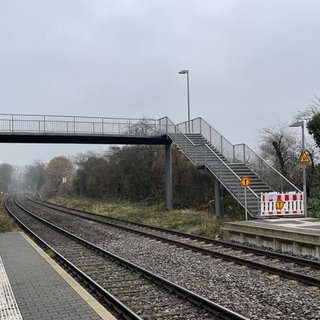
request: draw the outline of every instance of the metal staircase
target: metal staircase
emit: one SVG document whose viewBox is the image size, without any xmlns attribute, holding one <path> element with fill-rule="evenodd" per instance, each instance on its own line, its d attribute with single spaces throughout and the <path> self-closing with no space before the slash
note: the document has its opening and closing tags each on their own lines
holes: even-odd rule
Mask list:
<svg viewBox="0 0 320 320">
<path fill-rule="evenodd" d="M 261 193 L 275 191 L 280 192 L 295 191 L 299 191 L 295 186 L 254 152 L 244 144 L 233 145 L 223 137 L 201 118 L 191 119 L 190 130 L 187 121 L 176 126 L 167 119 L 168 122 L 166 127 L 168 135 L 176 145 L 181 152 L 199 169 L 205 170 L 215 176 L 229 193 L 236 199 L 241 206 L 245 208 L 245 204 L 248 213 L 254 217 L 259 217 L 260 213 L 260 197 Z M 249 177 L 251 182 L 249 187 L 245 188 L 241 186 L 240 181 L 243 176 Z"/>
<path fill-rule="evenodd" d="M 274 191 L 269 186 L 243 163 L 237 162 L 234 163 L 229 161 L 224 155 L 219 153 L 201 134 L 185 134 L 196 146 L 208 146 L 202 155 L 198 154 L 197 161 L 197 167 L 208 171 L 212 173 L 237 200 L 241 205 L 245 206 L 245 190 L 240 184 L 240 179 L 245 176 L 249 177 L 251 182 L 249 192 L 247 189 L 246 202 L 247 208 L 251 215 L 257 217 L 259 214 L 259 201 L 261 192 L 270 192 Z"/>
</svg>

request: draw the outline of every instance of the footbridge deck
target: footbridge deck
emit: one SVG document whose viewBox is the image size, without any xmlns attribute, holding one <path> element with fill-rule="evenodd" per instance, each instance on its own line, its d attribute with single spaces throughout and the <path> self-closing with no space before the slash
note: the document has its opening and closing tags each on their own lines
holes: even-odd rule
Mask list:
<svg viewBox="0 0 320 320">
<path fill-rule="evenodd" d="M 40 115 L 4 114 L 0 114 L 0 143 L 59 143 L 82 144 L 143 144 L 164 145 L 172 143 L 166 134 L 165 122 L 165 118 L 159 120 L 120 118 L 90 117 L 68 116 Z"/>
</svg>

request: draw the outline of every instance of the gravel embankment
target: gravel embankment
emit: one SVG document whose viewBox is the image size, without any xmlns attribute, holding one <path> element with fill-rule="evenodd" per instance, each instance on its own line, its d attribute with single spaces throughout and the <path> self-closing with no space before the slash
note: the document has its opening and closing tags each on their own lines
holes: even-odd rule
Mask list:
<svg viewBox="0 0 320 320">
<path fill-rule="evenodd" d="M 107 250 L 139 265 L 207 298 L 249 318 L 263 320 L 269 319 L 276 320 L 313 320 L 320 319 L 320 307 L 319 303 L 320 293 L 319 289 L 310 287 L 277 277 L 244 267 L 187 251 L 152 240 L 127 233 L 122 233 L 117 229 L 113 229 L 90 222 L 78 221 L 64 216 L 62 226 L 72 232 L 80 232 L 82 237 L 103 247 Z"/>
</svg>

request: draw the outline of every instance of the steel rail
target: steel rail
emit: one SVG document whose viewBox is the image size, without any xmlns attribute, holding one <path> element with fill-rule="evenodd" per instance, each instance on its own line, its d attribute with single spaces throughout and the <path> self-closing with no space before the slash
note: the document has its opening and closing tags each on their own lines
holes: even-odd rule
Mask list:
<svg viewBox="0 0 320 320">
<path fill-rule="evenodd" d="M 182 237 L 186 237 L 198 241 L 225 247 L 233 249 L 240 250 L 247 253 L 253 253 L 262 256 L 266 256 L 284 261 L 290 262 L 304 266 L 311 266 L 315 268 L 320 269 L 320 262 L 315 260 L 311 260 L 296 256 L 292 256 L 285 254 L 280 253 L 247 246 L 235 243 L 228 242 L 223 240 L 217 240 L 205 237 L 182 232 L 163 228 L 154 226 L 147 225 L 140 223 L 128 221 L 122 219 L 111 217 L 105 216 L 107 219 L 112 219 L 116 221 L 122 222 L 134 225 L 138 227 L 149 229 Z M 104 216 L 99 214 L 82 211 L 84 213 L 91 214 L 99 216 L 104 217 Z"/>
<path fill-rule="evenodd" d="M 58 210 L 63 211 L 69 214 L 77 215 L 76 213 L 72 212 L 73 211 L 109 220 L 118 221 L 122 223 L 129 224 L 139 227 L 165 233 L 171 234 L 180 237 L 185 237 L 202 242 L 215 245 L 243 251 L 243 252 L 257 254 L 255 255 L 265 256 L 287 262 L 298 264 L 302 266 L 306 266 L 315 268 L 320 269 L 320 262 L 315 260 L 311 260 L 300 257 L 283 254 L 280 253 L 247 246 L 235 243 L 231 243 L 226 241 L 213 239 L 182 232 L 149 225 L 144 224 L 125 220 L 118 218 L 112 217 L 77 209 L 71 208 L 64 206 L 56 205 L 52 203 L 44 201 L 40 201 L 33 198 L 31 201 L 34 201 L 42 205 L 53 209 L 58 208 Z M 105 221 L 98 220 L 102 223 L 105 223 L 116 227 L 117 226 L 124 228 L 127 228 L 127 231 L 138 232 L 133 229 L 122 226 L 124 225 L 115 224 Z M 78 215 L 78 216 L 88 220 L 97 221 L 97 220 L 90 217 L 85 217 Z M 63 208 L 64 210 L 59 209 Z"/>
<path fill-rule="evenodd" d="M 312 277 L 299 273 L 275 267 L 261 263 L 249 260 L 219 252 L 214 251 L 163 237 L 138 230 L 129 228 L 122 225 L 113 224 L 106 221 L 97 220 L 93 218 L 81 216 L 71 212 L 64 206 L 64 212 L 89 220 L 108 225 L 133 233 L 138 234 L 142 236 L 147 237 L 179 247 L 206 255 L 221 259 L 241 265 L 260 270 L 273 274 L 275 274 L 288 279 L 295 280 L 308 285 L 315 286 L 320 286 L 320 279 Z M 306 266 L 306 265 L 310 266 L 312 262 L 318 269 L 320 266 L 319 262 L 311 261 L 304 259 L 280 254 L 264 250 L 245 247 L 239 245 L 227 244 L 225 243 L 228 247 L 257 254 L 258 255 L 270 257 L 284 260 L 287 262 L 291 262 Z M 215 241 L 211 239 L 195 236 L 183 233 L 179 233 L 174 231 L 170 231 L 171 234 L 183 236 L 196 240 L 219 245 L 224 243 L 221 241 Z M 166 229 L 155 227 L 150 228 L 163 232 L 167 232 Z M 135 223 L 133 224 L 145 227 L 145 225 Z M 92 214 L 96 216 L 103 217 L 102 215 Z M 82 213 L 91 214 L 87 212 L 82 211 Z M 44 205 L 50 207 L 50 205 Z"/>
<path fill-rule="evenodd" d="M 55 259 L 68 270 L 72 273 L 73 276 L 82 282 L 104 302 L 118 314 L 127 320 L 142 320 L 142 318 L 137 315 L 130 309 L 126 306 L 119 300 L 103 288 L 96 282 L 79 269 L 56 250 L 49 244 L 35 233 L 17 217 L 14 213 L 8 206 L 7 201 L 9 199 L 6 199 L 5 204 L 5 208 L 10 215 L 17 221 L 21 228 L 31 235 L 42 248 L 46 248 L 52 251 L 55 255 Z M 51 225 L 42 219 L 25 210 L 18 205 L 20 209 L 25 211 L 26 213 L 31 214 L 34 218 L 43 223 Z M 50 225 L 57 230 L 61 228 Z"/>
<path fill-rule="evenodd" d="M 184 299 L 187 300 L 197 306 L 204 309 L 220 319 L 227 320 L 248 320 L 247 318 L 199 295 L 166 279 L 155 274 L 141 267 L 103 249 L 59 227 L 58 227 L 34 214 L 20 204 L 15 201 L 15 204 L 22 210 L 29 214 L 36 219 L 49 226 L 57 230 L 62 233 L 67 235 L 71 238 L 75 239 L 87 247 L 92 248 L 96 251 L 103 255 L 108 257 L 116 261 L 121 265 L 127 268 L 137 272 L 150 281 L 162 287 Z"/>
</svg>

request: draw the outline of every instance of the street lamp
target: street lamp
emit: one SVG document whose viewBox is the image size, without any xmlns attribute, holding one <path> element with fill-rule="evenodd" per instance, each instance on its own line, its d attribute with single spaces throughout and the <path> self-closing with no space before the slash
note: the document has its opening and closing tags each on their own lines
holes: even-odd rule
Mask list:
<svg viewBox="0 0 320 320">
<path fill-rule="evenodd" d="M 187 95 L 188 111 L 188 133 L 190 133 L 190 104 L 189 87 L 189 70 L 182 70 L 178 73 L 181 74 L 186 74 L 187 76 Z"/>
<path fill-rule="evenodd" d="M 306 182 L 306 163 L 302 163 L 303 169 L 303 195 L 304 211 L 304 215 L 306 218 L 307 214 L 307 201 Z M 290 125 L 289 127 L 301 127 L 302 129 L 302 153 L 306 152 L 305 151 L 305 146 L 304 127 L 304 121 L 302 120 L 303 121 L 298 121 Z"/>
</svg>

